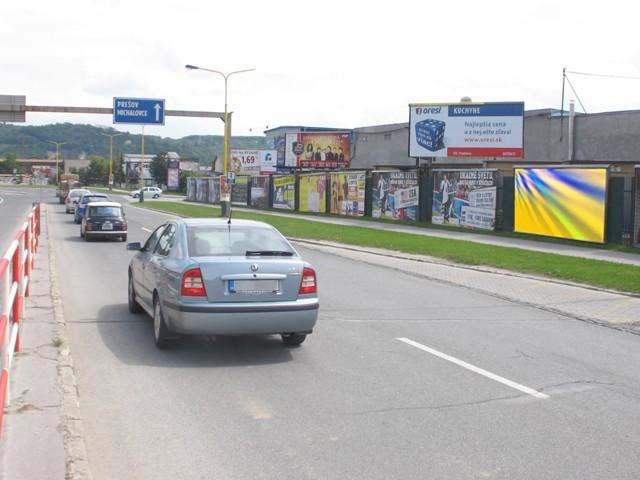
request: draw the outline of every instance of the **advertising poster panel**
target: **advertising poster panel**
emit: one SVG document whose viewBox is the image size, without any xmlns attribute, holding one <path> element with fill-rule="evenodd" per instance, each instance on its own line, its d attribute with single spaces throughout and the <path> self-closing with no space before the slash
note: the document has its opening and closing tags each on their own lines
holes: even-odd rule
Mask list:
<svg viewBox="0 0 640 480">
<path fill-rule="evenodd" d="M 298 133 L 286 134 L 285 166 L 292 167 L 320 169 L 327 169 L 348 168 L 350 163 L 350 134 L 338 132 L 308 132 L 306 133 Z"/>
<path fill-rule="evenodd" d="M 179 166 L 179 161 L 175 160 L 172 160 L 167 163 L 167 189 L 170 191 L 177 191 L 179 188 L 180 173 Z"/>
<path fill-rule="evenodd" d="M 286 176 L 277 176 L 273 177 L 273 208 L 292 210 L 295 210 L 295 176 L 288 175 Z"/>
<path fill-rule="evenodd" d="M 220 204 L 220 188 L 219 177 L 208 177 L 209 188 L 209 192 L 208 203 L 215 204 Z"/>
<path fill-rule="evenodd" d="M 273 147 L 277 153 L 276 165 L 276 169 L 277 173 L 287 173 L 289 170 L 289 168 L 285 166 L 285 160 L 286 140 L 285 135 L 280 135 L 274 139 L 273 143 Z"/>
<path fill-rule="evenodd" d="M 300 197 L 299 210 L 301 212 L 313 212 L 326 213 L 326 175 L 322 174 L 323 175 L 301 175 L 299 178 Z"/>
<path fill-rule="evenodd" d="M 220 195 L 220 202 L 231 202 L 231 184 L 229 184 L 225 175 L 219 175 Z"/>
<path fill-rule="evenodd" d="M 232 205 L 243 206 L 248 206 L 248 201 L 249 176 L 244 175 L 242 176 L 237 176 L 231 190 L 231 201 Z"/>
<path fill-rule="evenodd" d="M 608 176 L 607 167 L 546 167 L 542 168 L 531 167 L 529 168 L 515 168 L 514 231 L 518 232 L 591 242 L 605 243 L 605 219 Z"/>
<path fill-rule="evenodd" d="M 635 214 L 635 226 L 633 240 L 633 244 L 636 246 L 640 246 L 640 165 L 635 165 L 635 198 L 634 202 Z"/>
<path fill-rule="evenodd" d="M 415 221 L 418 217 L 419 193 L 418 175 L 416 170 L 411 170 L 407 171 L 374 171 L 372 175 L 373 188 L 372 203 L 372 216 L 375 218 L 383 218 L 397 220 Z"/>
<path fill-rule="evenodd" d="M 124 165 L 126 178 L 128 183 L 134 184 L 138 184 L 140 180 L 140 173 L 141 163 L 139 160 L 135 160 L 131 161 L 125 157 L 125 161 Z M 147 157 L 145 155 L 144 168 L 144 180 L 149 181 L 153 180 L 150 171 L 151 162 L 154 156 L 149 156 L 149 160 L 146 160 Z"/>
<path fill-rule="evenodd" d="M 479 229 L 494 230 L 496 213 L 498 174 L 496 170 L 482 169 L 469 169 L 467 170 L 434 170 L 434 184 L 432 208 L 432 223 Z"/>
<path fill-rule="evenodd" d="M 252 207 L 263 208 L 268 208 L 269 180 L 269 176 L 256 176 L 251 178 L 251 190 L 250 203 Z"/>
<path fill-rule="evenodd" d="M 259 175 L 262 173 L 276 173 L 277 150 L 267 150 L 261 149 L 243 150 L 235 149 L 230 151 L 231 163 L 231 170 L 238 175 Z"/>
<path fill-rule="evenodd" d="M 197 190 L 196 195 L 196 201 L 205 203 L 208 202 L 209 193 L 208 190 L 208 178 L 202 177 L 198 177 L 196 185 Z"/>
<path fill-rule="evenodd" d="M 410 104 L 409 137 L 409 157 L 488 157 L 518 159 L 523 158 L 523 132 L 524 102 L 501 102 L 495 103 L 416 104 Z"/>
<path fill-rule="evenodd" d="M 330 174 L 330 213 L 334 214 L 352 216 L 364 216 L 365 202 L 365 194 L 366 176 L 365 172 L 341 172 Z"/>
<path fill-rule="evenodd" d="M 196 185 L 197 178 L 195 177 L 187 177 L 187 186 L 186 199 L 189 201 L 196 201 L 197 186 Z"/>
</svg>

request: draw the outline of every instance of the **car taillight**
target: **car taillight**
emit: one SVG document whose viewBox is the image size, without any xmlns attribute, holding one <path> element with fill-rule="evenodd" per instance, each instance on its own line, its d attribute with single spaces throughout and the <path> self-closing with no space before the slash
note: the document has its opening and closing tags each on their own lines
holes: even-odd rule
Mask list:
<svg viewBox="0 0 640 480">
<path fill-rule="evenodd" d="M 122 222 L 122 230 L 127 230 L 128 226 L 127 222 Z"/>
<path fill-rule="evenodd" d="M 206 296 L 206 293 L 202 276 L 200 268 L 193 268 L 188 270 L 184 273 L 182 278 L 181 295 L 184 296 L 195 296 L 199 297 Z"/>
<path fill-rule="evenodd" d="M 86 230 L 89 231 L 93 230 L 93 224 L 89 223 L 87 223 L 86 226 Z"/>
<path fill-rule="evenodd" d="M 314 270 L 305 266 L 303 273 L 301 283 L 298 294 L 311 294 L 317 292 L 316 275 Z"/>
</svg>

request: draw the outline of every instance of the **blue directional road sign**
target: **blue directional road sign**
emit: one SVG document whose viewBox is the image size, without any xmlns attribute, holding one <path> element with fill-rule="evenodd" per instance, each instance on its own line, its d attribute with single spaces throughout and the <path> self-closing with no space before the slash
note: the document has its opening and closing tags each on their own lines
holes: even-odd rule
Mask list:
<svg viewBox="0 0 640 480">
<path fill-rule="evenodd" d="M 117 124 L 152 125 L 164 125 L 165 99 L 129 98 L 122 98 L 114 97 L 113 116 L 113 123 Z"/>
</svg>

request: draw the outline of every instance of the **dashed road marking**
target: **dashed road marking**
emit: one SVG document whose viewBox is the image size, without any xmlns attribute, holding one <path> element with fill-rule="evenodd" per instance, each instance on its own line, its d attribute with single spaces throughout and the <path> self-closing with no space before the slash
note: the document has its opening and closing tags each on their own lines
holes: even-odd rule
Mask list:
<svg viewBox="0 0 640 480">
<path fill-rule="evenodd" d="M 545 394 L 510 380 L 468 363 L 455 357 L 446 354 L 404 337 L 397 338 L 397 340 L 448 361 L 473 372 L 484 376 L 498 382 L 539 399 L 546 399 L 551 398 Z"/>
</svg>

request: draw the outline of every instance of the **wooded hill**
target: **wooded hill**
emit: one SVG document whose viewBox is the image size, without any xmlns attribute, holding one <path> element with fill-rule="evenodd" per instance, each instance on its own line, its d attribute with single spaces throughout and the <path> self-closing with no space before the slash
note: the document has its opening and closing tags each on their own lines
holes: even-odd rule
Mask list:
<svg viewBox="0 0 640 480">
<path fill-rule="evenodd" d="M 41 126 L 0 125 L 0 158 L 12 152 L 19 158 L 40 158 L 45 159 L 55 150 L 55 146 L 47 141 L 67 142 L 61 148 L 61 159 L 78 158 L 84 154 L 87 158 L 93 155 L 109 158 L 109 139 L 100 133 L 121 133 L 111 128 L 103 128 L 85 124 L 59 123 Z M 145 134 L 145 153 L 152 155 L 162 152 L 176 152 L 185 160 L 194 160 L 210 165 L 215 155 L 222 157 L 223 145 L 223 136 L 215 135 L 196 135 L 175 139 Z M 116 158 L 122 153 L 140 154 L 141 145 L 141 134 L 125 133 L 113 139 L 113 154 Z M 232 141 L 233 148 L 268 148 L 264 137 L 252 136 L 233 136 Z"/>
</svg>

